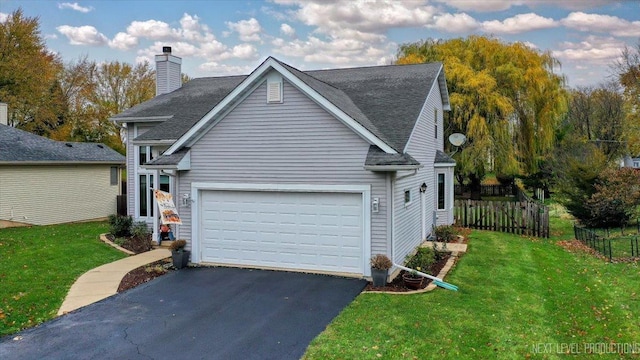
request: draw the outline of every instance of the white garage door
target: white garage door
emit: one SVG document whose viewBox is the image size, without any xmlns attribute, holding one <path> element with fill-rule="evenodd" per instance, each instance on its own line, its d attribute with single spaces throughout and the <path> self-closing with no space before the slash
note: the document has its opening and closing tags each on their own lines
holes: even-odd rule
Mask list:
<svg viewBox="0 0 640 360">
<path fill-rule="evenodd" d="M 353 193 L 233 191 L 203 191 L 200 203 L 200 238 L 201 260 L 205 262 L 330 272 L 363 274 L 363 215 L 362 194 Z"/>
</svg>

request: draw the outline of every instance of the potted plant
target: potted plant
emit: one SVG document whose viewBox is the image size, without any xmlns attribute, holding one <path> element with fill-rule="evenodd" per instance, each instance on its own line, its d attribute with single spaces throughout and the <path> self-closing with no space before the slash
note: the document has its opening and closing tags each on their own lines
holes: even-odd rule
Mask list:
<svg viewBox="0 0 640 360">
<path fill-rule="evenodd" d="M 174 268 L 180 269 L 186 266 L 189 260 L 190 251 L 185 249 L 186 244 L 187 244 L 186 240 L 179 239 L 181 240 L 176 240 L 171 243 L 170 247 L 172 254 L 172 258 Z"/>
<path fill-rule="evenodd" d="M 403 273 L 402 278 L 403 276 L 403 281 L 406 287 L 412 289 L 420 289 L 421 285 L 422 285 L 423 277 L 419 275 L 418 275 L 416 270 L 412 270 L 411 272 L 407 272 Z"/>
<path fill-rule="evenodd" d="M 388 271 L 393 265 L 390 259 L 386 255 L 382 254 L 377 254 L 370 259 L 372 279 L 373 279 L 373 287 L 382 287 L 386 285 L 388 275 Z"/>
</svg>

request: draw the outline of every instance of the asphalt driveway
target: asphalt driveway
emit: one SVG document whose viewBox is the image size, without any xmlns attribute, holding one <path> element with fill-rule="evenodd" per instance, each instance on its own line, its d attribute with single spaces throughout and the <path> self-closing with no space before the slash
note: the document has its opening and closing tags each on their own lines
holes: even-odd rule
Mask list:
<svg viewBox="0 0 640 360">
<path fill-rule="evenodd" d="M 226 268 L 189 268 L 166 275 L 139 287 L 88 306 L 29 330 L 0 339 L 0 359 L 249 359 L 299 359 L 311 340 L 321 332 L 335 316 L 359 294 L 367 283 L 363 280 L 297 273 Z"/>
</svg>

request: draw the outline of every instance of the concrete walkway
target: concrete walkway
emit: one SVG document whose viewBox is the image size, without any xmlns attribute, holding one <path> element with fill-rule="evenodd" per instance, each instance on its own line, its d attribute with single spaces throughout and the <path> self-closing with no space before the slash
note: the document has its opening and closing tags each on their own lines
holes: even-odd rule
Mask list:
<svg viewBox="0 0 640 360">
<path fill-rule="evenodd" d="M 116 294 L 119 285 L 123 277 L 129 272 L 137 268 L 163 259 L 171 256 L 171 250 L 160 248 L 129 257 L 97 267 L 81 275 L 71 287 L 70 290 L 58 312 L 58 316 L 66 313 Z"/>
</svg>

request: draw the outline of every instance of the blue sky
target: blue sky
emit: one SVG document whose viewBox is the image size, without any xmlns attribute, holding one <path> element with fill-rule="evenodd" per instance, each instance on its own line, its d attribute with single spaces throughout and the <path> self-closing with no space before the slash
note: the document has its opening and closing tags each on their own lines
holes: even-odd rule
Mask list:
<svg viewBox="0 0 640 360">
<path fill-rule="evenodd" d="M 617 59 L 624 46 L 635 47 L 640 41 L 640 1 L 578 0 L 480 0 L 329 1 L 325 0 L 211 1 L 198 0 L 176 1 L 102 1 L 0 0 L 0 22 L 13 11 L 21 7 L 27 17 L 39 17 L 42 33 L 50 50 L 58 53 L 66 63 L 85 55 L 98 62 L 117 60 L 130 63 L 153 59 L 154 54 L 160 53 L 163 45 L 172 46 L 174 55 L 183 57 L 183 71 L 192 77 L 247 74 L 268 56 L 273 56 L 300 69 L 315 69 L 389 64 L 393 61 L 399 44 L 428 38 L 445 39 L 474 35 L 491 35 L 508 42 L 520 41 L 542 51 L 551 51 L 562 64 L 561 72 L 566 75 L 571 86 L 595 85 L 607 80 L 611 73 L 610 65 Z"/>
</svg>

